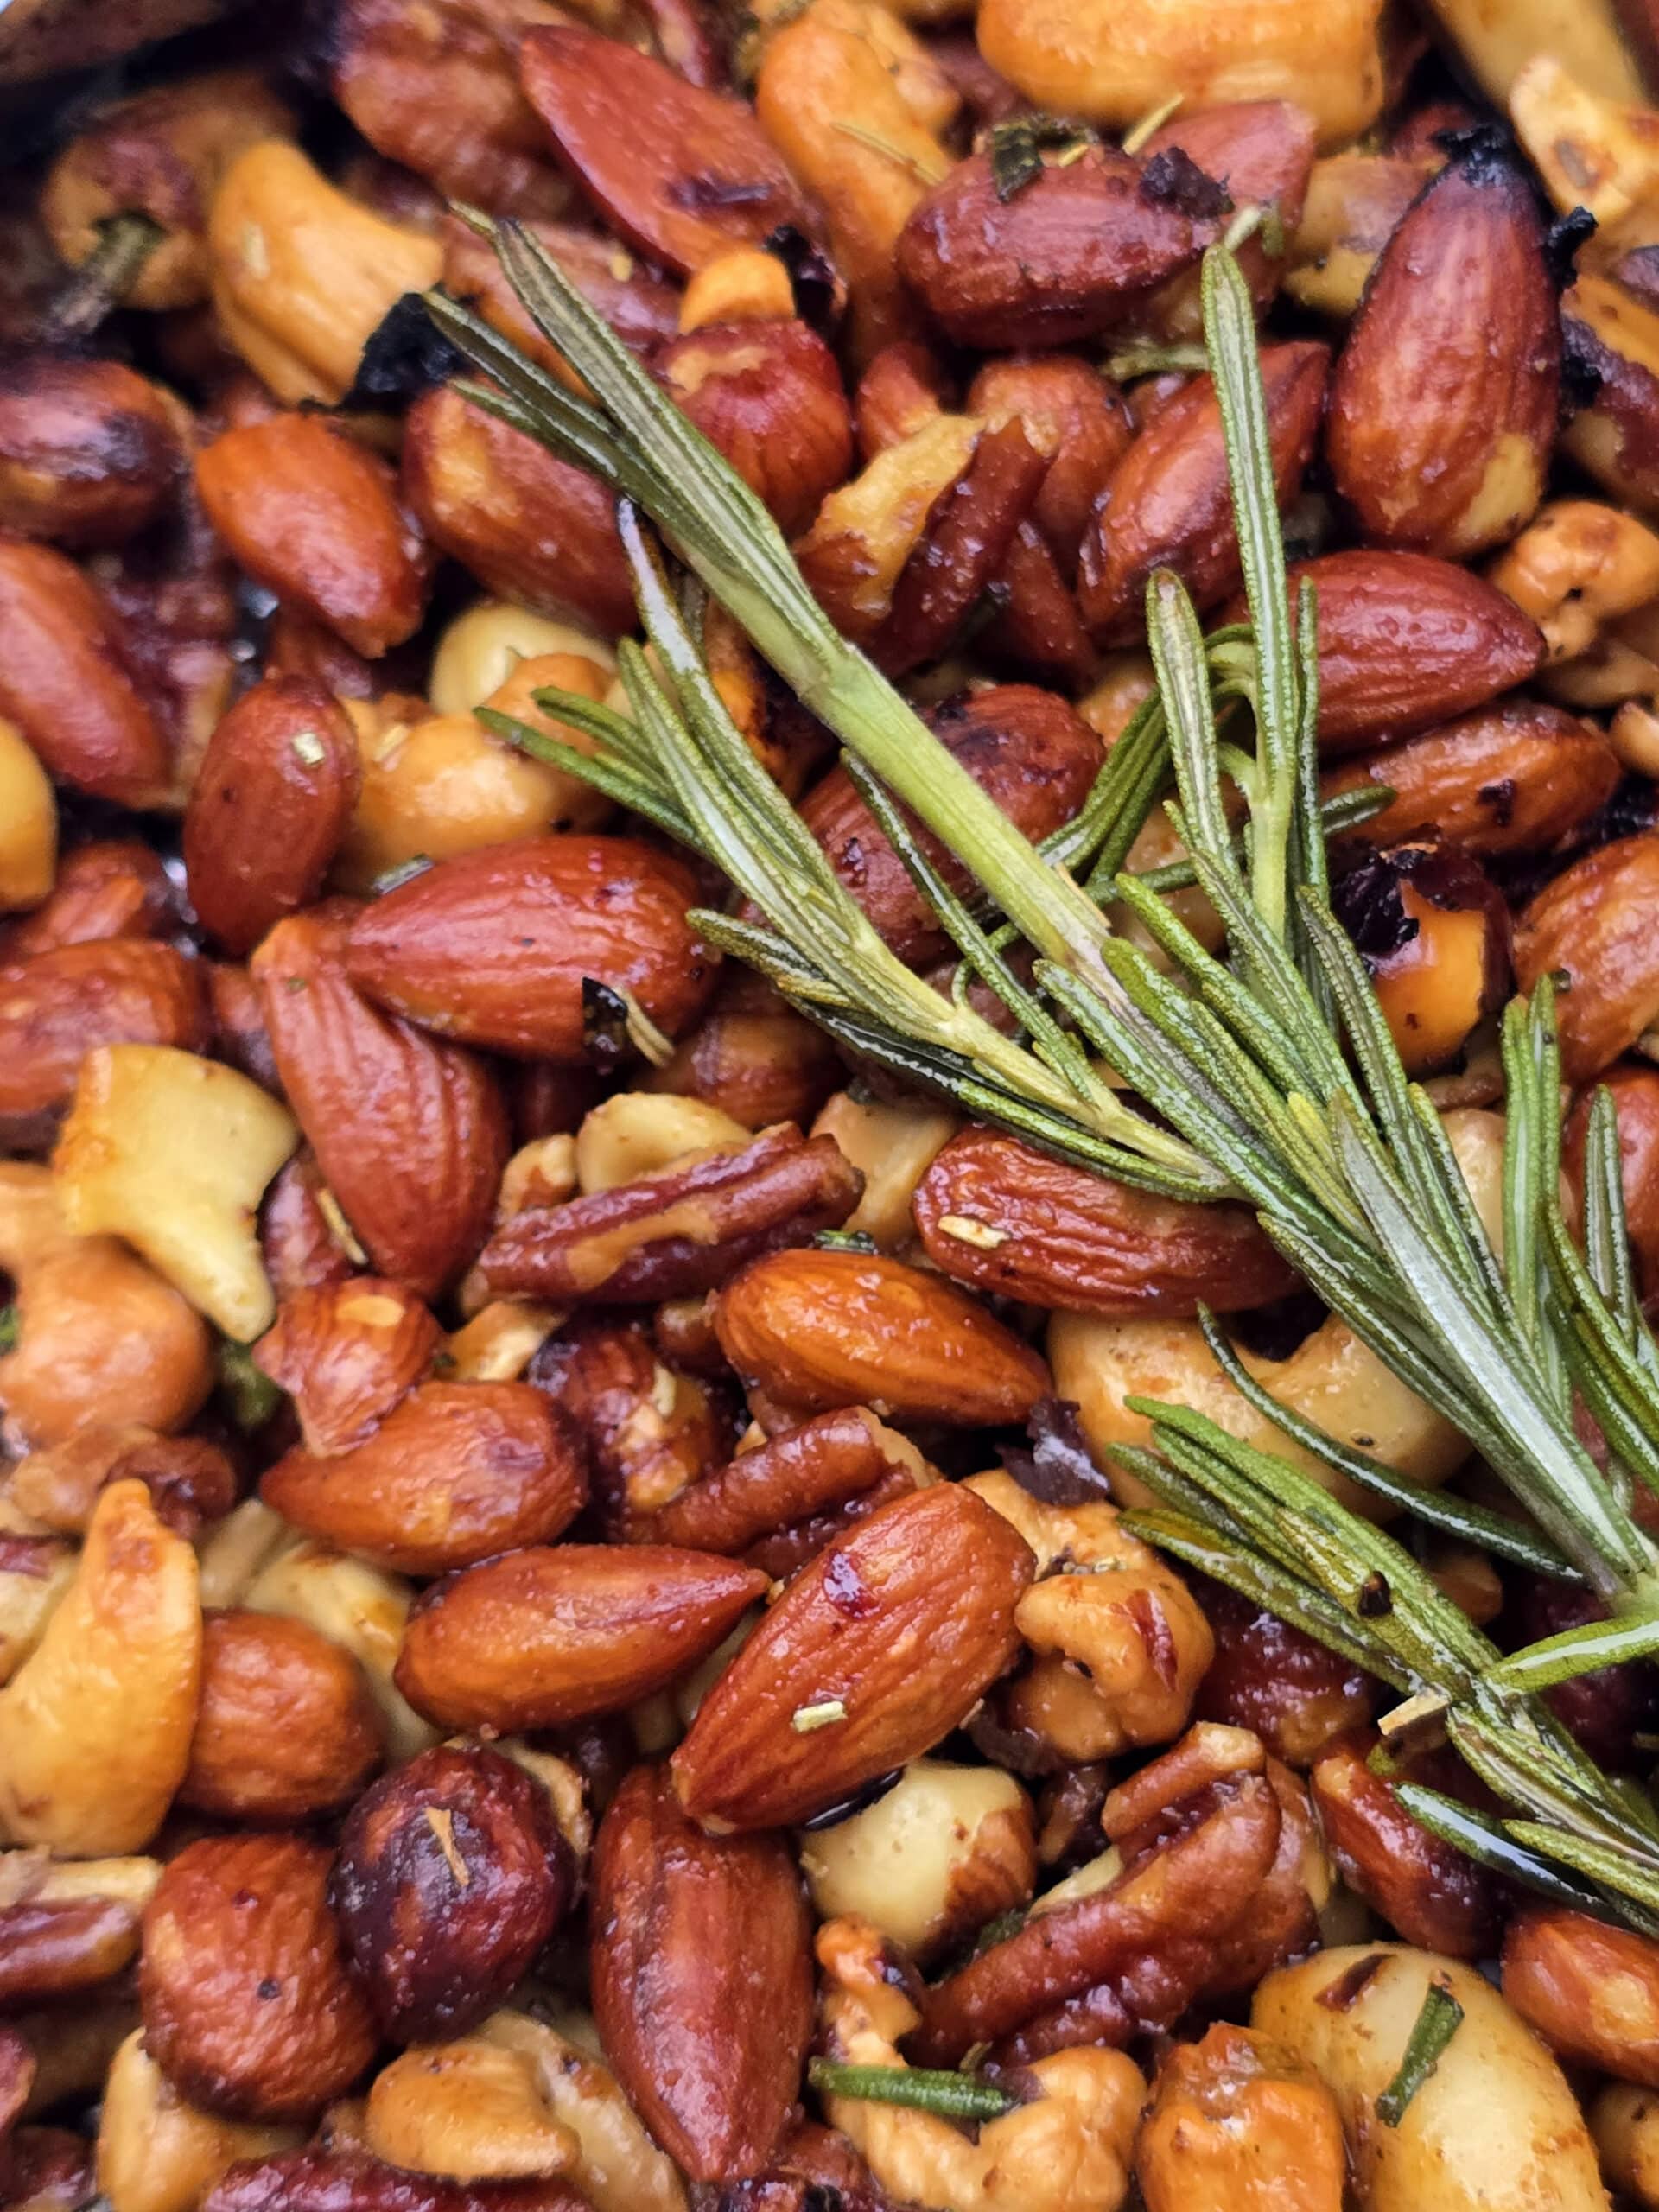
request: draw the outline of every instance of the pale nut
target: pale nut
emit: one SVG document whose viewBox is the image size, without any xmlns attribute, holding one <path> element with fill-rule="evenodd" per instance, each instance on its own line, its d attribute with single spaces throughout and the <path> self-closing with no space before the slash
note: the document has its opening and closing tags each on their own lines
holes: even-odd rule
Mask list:
<svg viewBox="0 0 1659 2212">
<path fill-rule="evenodd" d="M 480 2037 L 467 2037 L 447 2043 L 413 2045 L 378 2074 L 368 2094 L 365 2131 L 366 2146 L 392 2166 L 470 2181 L 546 2176 L 567 2171 L 576 2155 L 576 2139 L 569 2128 L 552 2116 L 542 2091 L 538 2071 L 529 2059 Z"/>
<path fill-rule="evenodd" d="M 932 1161 L 959 1126 L 958 1117 L 938 1106 L 911 1102 L 893 1104 L 838 1091 L 824 1105 L 812 1126 L 811 1135 L 832 1137 L 845 1157 L 865 1178 L 861 1202 L 843 1225 L 846 1231 L 869 1235 L 881 1251 L 896 1251 L 916 1236 L 911 1205 L 917 1188 Z"/>
<path fill-rule="evenodd" d="M 133 2031 L 118 2049 L 103 2088 L 96 2150 L 98 2184 L 112 2212 L 194 2212 L 207 2193 L 231 2165 L 298 2146 L 302 2130 L 230 2120 L 191 2105 L 168 2080 L 145 2050 L 141 2030 Z"/>
<path fill-rule="evenodd" d="M 633 1091 L 615 1093 L 586 1115 L 575 1139 L 575 1164 L 578 1186 L 584 1194 L 607 1191 L 666 1172 L 677 1164 L 718 1152 L 740 1152 L 753 1141 L 751 1132 L 718 1108 L 696 1098 Z"/>
<path fill-rule="evenodd" d="M 1489 578 L 1540 626 L 1552 663 L 1566 662 L 1590 651 L 1605 626 L 1659 597 L 1659 535 L 1629 514 L 1596 500 L 1565 499 L 1548 502 L 1490 567 Z"/>
<path fill-rule="evenodd" d="M 521 663 L 550 656 L 589 659 L 610 674 L 615 668 L 614 648 L 594 632 L 545 617 L 505 601 L 486 598 L 477 601 L 448 623 L 439 636 L 428 680 L 428 695 L 435 715 L 467 715 L 505 685 Z"/>
<path fill-rule="evenodd" d="M 39 906 L 52 891 L 56 874 L 58 832 L 57 806 L 50 779 L 16 723 L 0 716 L 0 912 L 19 912 Z"/>
<path fill-rule="evenodd" d="M 518 2055 L 535 2068 L 547 2108 L 574 2137 L 576 2147 L 565 2175 L 599 2212 L 686 2212 L 686 2194 L 675 2168 L 643 2126 L 603 2059 L 598 2035 L 590 2018 L 553 2010 L 548 2020 L 511 2010 L 496 2012 L 477 2030 L 477 2039 Z"/>
<path fill-rule="evenodd" d="M 389 1759 L 394 1763 L 407 1759 L 437 1740 L 438 1732 L 416 1715 L 391 1680 L 414 1592 L 404 1580 L 316 1541 L 292 1544 L 270 1558 L 245 1589 L 241 1600 L 250 1611 L 283 1614 L 303 1621 L 353 1654 L 363 1669 L 385 1726 Z"/>
</svg>

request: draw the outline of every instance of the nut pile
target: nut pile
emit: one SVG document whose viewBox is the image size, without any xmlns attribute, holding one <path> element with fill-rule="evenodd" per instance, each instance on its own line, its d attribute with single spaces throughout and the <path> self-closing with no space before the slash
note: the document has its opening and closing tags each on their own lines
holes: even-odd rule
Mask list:
<svg viewBox="0 0 1659 2212">
<path fill-rule="evenodd" d="M 1220 1312 L 1266 1391 L 1414 1485 L 1490 1488 L 1467 1440 L 1304 1291 L 1246 1208 L 1178 1204 L 1102 1180 L 855 1063 L 687 918 L 728 887 L 593 787 L 495 735 L 480 707 L 584 747 L 535 694 L 610 699 L 635 607 L 610 494 L 465 392 L 409 296 L 440 284 L 571 385 L 464 211 L 519 217 L 790 536 L 811 590 L 1028 838 L 1069 823 L 1154 680 L 1141 610 L 1149 575 L 1173 566 L 1213 627 L 1244 611 L 1217 397 L 1202 363 L 1198 260 L 1225 238 L 1249 283 L 1292 576 L 1318 588 L 1319 731 L 1338 909 L 1488 1225 L 1500 1225 L 1503 1082 L 1491 1019 L 1511 988 L 1558 974 L 1575 1175 L 1592 1080 L 1614 1090 L 1639 1288 L 1659 1297 L 1659 125 L 1611 14 L 1437 0 L 1438 34 L 1374 0 L 787 0 L 730 24 L 692 0 L 334 0 L 324 32 L 247 18 L 140 60 L 0 181 L 0 2208 L 13 2212 L 1570 2212 L 1659 2204 L 1659 1943 L 1509 1887 L 1414 1822 L 1374 1754 L 1389 1694 L 1352 1663 L 1150 1549 L 1119 1518 L 1146 1493 L 1109 1456 L 1149 1434 L 1138 1400 L 1169 1399 L 1298 1458 L 1221 1371 L 1197 1317 Z M 950 944 L 823 731 L 715 607 L 701 643 L 727 709 L 893 952 L 948 991 Z M 1509 1647 L 1594 1617 L 1584 1592 L 1437 1539 L 1424 1563 Z M 1642 1780 L 1659 1704 L 1649 1668 L 1623 1665 L 1555 1692 L 1560 1719 L 1608 1768 Z M 1399 2109 L 1415 2024 L 1440 2005 L 1457 2026 Z M 1470 1778 L 1433 1747 L 1392 1770 L 1458 1795 Z M 1205 944 L 1221 933 L 1200 892 L 1167 895 Z M 1158 813 L 1129 865 L 1181 858 Z M 145 250 L 112 280 L 111 241 L 138 217 Z"/>
</svg>

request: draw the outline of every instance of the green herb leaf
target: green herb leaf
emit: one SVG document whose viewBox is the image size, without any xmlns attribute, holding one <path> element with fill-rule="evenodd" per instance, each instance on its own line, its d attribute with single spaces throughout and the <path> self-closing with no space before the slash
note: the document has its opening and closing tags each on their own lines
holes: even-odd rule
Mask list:
<svg viewBox="0 0 1659 2212">
<path fill-rule="evenodd" d="M 1463 2008 L 1443 1981 L 1434 1981 L 1428 1989 L 1395 2077 L 1376 2101 L 1376 2118 L 1391 2129 L 1398 2127 L 1414 2097 L 1431 2076 L 1465 2018 Z"/>
<path fill-rule="evenodd" d="M 984 2121 L 996 2120 L 1014 2108 L 1020 2101 L 994 2083 L 975 2075 L 950 2070 L 846 2064 L 816 2056 L 808 2063 L 809 2084 L 825 2096 L 841 2096 L 913 2107 L 950 2119 Z"/>
</svg>

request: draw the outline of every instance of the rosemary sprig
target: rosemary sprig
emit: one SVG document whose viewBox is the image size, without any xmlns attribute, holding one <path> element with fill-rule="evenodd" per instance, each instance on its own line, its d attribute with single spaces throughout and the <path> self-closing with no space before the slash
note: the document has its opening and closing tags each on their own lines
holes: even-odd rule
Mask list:
<svg viewBox="0 0 1659 2212">
<path fill-rule="evenodd" d="M 1413 2099 L 1429 2079 L 1465 2018 L 1463 2008 L 1442 1981 L 1436 1980 L 1428 1988 L 1395 2075 L 1375 2102 L 1376 2118 L 1389 2128 L 1398 2128 Z"/>
</svg>

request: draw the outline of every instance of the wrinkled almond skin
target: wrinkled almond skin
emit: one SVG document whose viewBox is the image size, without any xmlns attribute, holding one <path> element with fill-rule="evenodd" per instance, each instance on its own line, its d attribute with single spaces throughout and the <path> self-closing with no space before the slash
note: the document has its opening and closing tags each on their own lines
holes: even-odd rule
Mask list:
<svg viewBox="0 0 1659 2212">
<path fill-rule="evenodd" d="M 660 1547 L 567 1546 L 524 1549 L 454 1575 L 423 1594 L 410 1615 L 396 1670 L 397 1684 L 416 1709 L 442 1726 L 512 1730 L 550 1727 L 626 1708 L 687 1671 L 721 1642 L 742 1613 L 766 1588 L 765 1575 L 722 1559 Z"/>
<path fill-rule="evenodd" d="M 513 1762 L 486 1748 L 440 1745 L 423 1751 L 371 1787 L 353 1807 L 342 1831 L 329 1892 L 346 1944 L 383 2033 L 398 2043 L 462 2035 L 493 2010 L 531 1966 L 571 1904 L 576 1872 L 544 1786 Z"/>
<path fill-rule="evenodd" d="M 785 535 L 793 537 L 809 525 L 823 498 L 848 476 L 853 458 L 851 419 L 836 359 L 819 335 L 797 319 L 705 327 L 675 339 L 654 359 L 654 372 L 683 410 L 764 502 Z"/>
<path fill-rule="evenodd" d="M 1502 1995 L 1565 2061 L 1659 2089 L 1659 1946 L 1638 1935 L 1566 1909 L 1528 1903 L 1508 1924 L 1502 1951 Z"/>
<path fill-rule="evenodd" d="M 1020 1648 L 1013 1612 L 1035 1568 L 1032 1553 L 1014 1528 L 969 1491 L 941 1483 L 895 1501 L 820 1553 L 796 1578 L 709 1692 L 671 1762 L 676 1789 L 687 1813 L 707 1826 L 742 1829 L 792 1825 L 851 1796 L 865 1783 L 929 1750 L 961 1722 Z M 802 1730 L 794 1724 L 801 1711 L 829 1704 L 842 1709 L 824 1726 Z"/>
<path fill-rule="evenodd" d="M 50 777 L 90 796 L 138 808 L 156 804 L 166 787 L 169 766 L 163 729 L 127 660 L 119 628 L 104 599 L 73 562 L 48 546 L 22 542 L 0 543 L 0 626 L 7 644 L 0 670 L 0 712 L 17 723 Z"/>
<path fill-rule="evenodd" d="M 303 1621 L 278 1615 L 233 1610 L 205 1615 L 200 1700 L 181 1802 L 201 1812 L 244 1822 L 287 1824 L 305 1821 L 351 1802 L 384 1755 L 380 1723 L 363 1673 L 351 1655 Z"/>
<path fill-rule="evenodd" d="M 366 2004 L 347 1974 L 340 1936 L 326 1901 L 330 1854 L 321 1847 L 272 1834 L 194 1842 L 171 1860 L 144 1912 L 139 1982 L 146 2048 L 173 2083 L 188 2100 L 230 2117 L 271 2120 L 307 2118 L 349 2088 L 373 2056 L 376 2038 Z"/>
<path fill-rule="evenodd" d="M 1372 785 L 1393 790 L 1391 804 L 1342 837 L 1343 845 L 1377 847 L 1438 835 L 1482 857 L 1546 850 L 1592 817 L 1612 796 L 1619 779 L 1619 762 L 1604 735 L 1593 724 L 1544 702 L 1522 697 L 1482 709 L 1384 749 L 1355 758 L 1320 779 L 1325 797 Z"/>
<path fill-rule="evenodd" d="M 1564 1078 L 1572 1083 L 1587 1082 L 1632 1046 L 1659 1014 L 1659 935 L 1652 926 L 1656 900 L 1659 900 L 1659 837 L 1649 834 L 1620 839 L 1589 853 L 1544 887 L 1516 920 L 1513 950 L 1516 982 L 1529 993 L 1543 974 L 1565 969 L 1571 987 L 1557 998 L 1557 1024 Z"/>
<path fill-rule="evenodd" d="M 486 589 L 541 613 L 590 626 L 607 637 L 626 633 L 634 626 L 635 613 L 629 574 L 615 524 L 612 497 L 597 480 L 477 407 L 446 385 L 423 394 L 407 411 L 402 458 L 404 494 L 431 542 L 468 569 Z"/>
<path fill-rule="evenodd" d="M 1491 133 L 1465 148 L 1428 185 L 1392 235 L 1370 275 L 1359 313 L 1332 377 L 1325 450 L 1336 486 L 1370 538 L 1460 559 L 1510 538 L 1537 505 L 1557 428 L 1561 341 L 1555 289 L 1545 261 L 1543 229 L 1532 181 Z"/>
<path fill-rule="evenodd" d="M 738 245 L 760 245 L 782 225 L 810 233 L 816 226 L 787 169 L 745 105 L 684 82 L 663 63 L 581 26 L 532 31 L 523 43 L 520 67 L 524 92 L 544 123 L 564 167 L 608 225 L 653 261 L 687 275 Z"/>
<path fill-rule="evenodd" d="M 1071 817 L 1088 793 L 1103 757 L 1098 737 L 1058 696 L 1029 684 L 1007 684 L 990 688 L 931 710 L 925 719 L 949 751 L 1030 840 L 1039 841 Z M 909 964 L 918 964 L 940 956 L 950 944 L 931 909 L 842 767 L 836 766 L 808 791 L 798 810 L 840 878 L 893 950 Z M 912 818 L 909 824 L 952 890 L 968 889 L 969 874 L 937 838 Z"/>
<path fill-rule="evenodd" d="M 1046 1307 L 1115 1315 L 1161 1313 L 1190 1317 L 1204 1304 L 1217 1311 L 1238 1311 L 1285 1296 L 1297 1281 L 1244 1207 L 1183 1205 L 1132 1190 L 1056 1160 L 1013 1137 L 976 1128 L 951 1138 L 928 1168 L 916 1191 L 913 1213 L 925 1250 L 943 1273 L 976 1289 Z"/>
<path fill-rule="evenodd" d="M 1046 1368 L 1039 1357 L 964 1294 L 931 1275 L 887 1257 L 810 1249 L 772 1255 L 749 1266 L 721 1293 L 715 1316 L 719 1341 L 733 1368 L 782 1404 L 813 1412 L 864 1403 L 886 1418 L 980 1427 L 1022 1419 L 1049 1386 Z"/>
<path fill-rule="evenodd" d="M 0 529 L 72 545 L 118 544 L 162 513 L 185 470 L 179 407 L 159 387 L 118 361 L 82 359 L 42 352 L 14 355 L 0 371 Z"/>
<path fill-rule="evenodd" d="M 428 1296 L 442 1287 L 470 1261 L 484 1241 L 508 1151 L 507 1116 L 495 1078 L 473 1055 L 380 1013 L 359 995 L 345 973 L 346 941 L 353 909 L 330 906 L 279 923 L 251 961 L 283 1089 L 320 1164 L 324 1179 L 378 1269 Z"/>
<path fill-rule="evenodd" d="M 1370 1770 L 1366 1759 L 1375 1738 L 1368 1733 L 1347 1736 L 1329 1745 L 1312 1764 L 1307 1777 L 1328 1848 L 1344 1880 L 1391 1924 L 1402 1940 L 1422 1948 L 1470 1960 L 1491 1955 L 1498 1920 L 1495 1885 L 1485 1871 L 1422 1827 L 1402 1807 L 1389 1782 Z M 1427 1773 L 1411 1777 L 1429 1782 Z"/>
<path fill-rule="evenodd" d="M 307 1452 L 322 1456 L 361 1444 L 427 1373 L 442 1334 L 429 1309 L 397 1283 L 361 1274 L 346 1281 L 316 1285 L 285 1297 L 272 1326 L 258 1342 L 254 1357 L 262 1371 L 293 1398 Z"/>
<path fill-rule="evenodd" d="M 363 1443 L 331 1457 L 292 1451 L 265 1472 L 260 1486 L 264 1502 L 298 1528 L 384 1567 L 418 1575 L 442 1574 L 525 1544 L 547 1541 L 563 1531 L 587 1498 L 586 1476 L 573 1435 L 542 1394 L 527 1383 L 516 1382 L 422 1383 Z"/>
<path fill-rule="evenodd" d="M 684 1815 L 665 1769 L 639 1767 L 626 1778 L 599 1828 L 594 1853 L 591 1967 L 594 2010 L 605 2051 L 630 2099 L 661 2145 L 691 2181 L 715 2183 L 755 2174 L 771 2159 L 794 2103 L 812 2027 L 812 1971 L 808 1916 L 799 1873 L 784 1838 L 770 1835 L 710 1837 Z"/>
<path fill-rule="evenodd" d="M 1073 341 L 1096 336 L 1119 322 L 1138 296 L 1193 260 L 1217 231 L 1213 219 L 1195 224 L 1173 201 L 1158 195 L 1140 162 L 1110 147 L 1097 144 L 1065 166 L 1050 164 L 1007 201 L 999 198 L 989 155 L 976 153 L 960 163 L 915 207 L 899 240 L 898 264 L 904 279 L 944 333 L 957 344 L 988 350 Z"/>
<path fill-rule="evenodd" d="M 64 945 L 112 938 L 165 936 L 179 925 L 178 897 L 154 849 L 135 839 L 107 839 L 80 845 L 60 857 L 53 891 L 39 906 L 10 922 L 0 936 L 0 950 L 10 963 Z"/>
<path fill-rule="evenodd" d="M 356 2148 L 303 2150 L 232 2166 L 202 2200 L 201 2212 L 589 2212 L 589 2199 L 560 2179 L 493 2182 L 488 2187 L 398 2170 Z"/>
<path fill-rule="evenodd" d="M 1144 594 L 1153 570 L 1165 565 L 1176 570 L 1201 612 L 1223 600 L 1240 582 L 1239 553 L 1230 505 L 1219 407 L 1210 377 L 1200 374 L 1180 390 L 1154 416 L 1112 473 L 1084 537 L 1077 599 L 1084 620 L 1100 645 L 1132 643 L 1144 633 Z M 1281 506 L 1298 489 L 1317 436 L 1329 357 L 1323 345 L 1298 341 L 1262 346 L 1260 353 L 1274 479 Z"/>
<path fill-rule="evenodd" d="M 351 817 L 360 781 L 359 753 L 352 727 L 335 699 L 321 683 L 299 676 L 270 677 L 242 696 L 214 729 L 185 812 L 184 852 L 190 899 L 203 926 L 234 957 L 251 951 L 274 923 L 315 898 Z"/>
<path fill-rule="evenodd" d="M 339 633 L 356 651 L 374 660 L 413 634 L 423 615 L 432 563 L 431 554 L 398 501 L 397 479 L 385 462 L 315 416 L 285 413 L 227 430 L 198 454 L 195 480 L 208 518 L 241 567 Z"/>
<path fill-rule="evenodd" d="M 69 1103 L 84 1056 L 99 1046 L 124 1043 L 162 1045 L 194 1052 L 205 1048 L 209 1034 L 200 963 L 167 946 L 143 938 L 118 938 L 69 944 L 0 970 L 0 1122 L 51 1116 Z"/>
<path fill-rule="evenodd" d="M 1611 1094 L 1617 1116 L 1623 1188 L 1628 1229 L 1643 1299 L 1650 1299 L 1659 1288 L 1659 1070 L 1642 1062 L 1613 1065 L 1599 1078 Z M 1564 1131 L 1563 1167 L 1582 1204 L 1585 1145 L 1592 1092 L 1580 1096 Z"/>
<path fill-rule="evenodd" d="M 701 1011 L 713 984 L 715 962 L 687 924 L 686 912 L 699 897 L 692 871 L 677 856 L 638 839 L 568 835 L 518 840 L 442 861 L 364 908 L 351 928 L 346 969 L 356 986 L 397 1014 L 468 1044 L 575 1065 L 585 1058 L 583 983 L 588 978 L 632 995 L 652 1022 L 672 1035 Z"/>
</svg>

